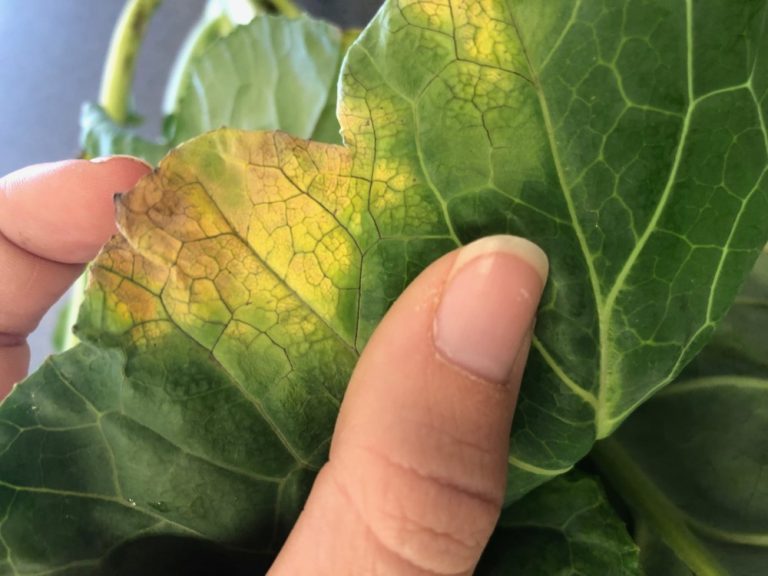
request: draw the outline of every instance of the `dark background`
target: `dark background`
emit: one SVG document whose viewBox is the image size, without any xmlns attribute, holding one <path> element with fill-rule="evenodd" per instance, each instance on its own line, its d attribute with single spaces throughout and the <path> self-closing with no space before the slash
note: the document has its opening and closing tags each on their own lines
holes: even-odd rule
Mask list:
<svg viewBox="0 0 768 576">
<path fill-rule="evenodd" d="M 106 54 L 112 29 L 123 5 L 122 0 L 0 0 L 0 149 L 0 175 L 33 163 L 70 158 L 78 155 L 78 117 L 82 101 L 97 99 L 103 62 Z M 134 95 L 137 109 L 146 117 L 147 132 L 159 133 L 162 97 L 172 62 L 187 32 L 198 18 L 205 4 L 205 0 L 165 0 L 152 21 L 138 61 Z M 301 2 L 309 11 L 345 26 L 362 26 L 373 16 L 381 0 L 306 0 Z M 54 308 L 31 337 L 33 370 L 50 352 L 50 340 L 57 312 Z M 1 307 L 11 303 L 0 302 Z"/>
</svg>

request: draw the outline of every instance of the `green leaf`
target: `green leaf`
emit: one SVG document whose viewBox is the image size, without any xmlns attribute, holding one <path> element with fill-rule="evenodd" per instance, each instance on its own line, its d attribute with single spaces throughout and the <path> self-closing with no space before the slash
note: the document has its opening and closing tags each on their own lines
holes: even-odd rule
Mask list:
<svg viewBox="0 0 768 576">
<path fill-rule="evenodd" d="M 533 491 L 523 499 L 503 512 L 496 530 L 476 571 L 477 576 L 548 576 L 553 575 L 594 576 L 639 576 L 638 548 L 630 537 L 623 522 L 616 514 L 607 500 L 602 488 L 596 480 L 581 473 L 570 472 Z"/>
<path fill-rule="evenodd" d="M 637 406 L 672 379 L 703 345 L 731 302 L 766 238 L 766 140 L 764 100 L 768 45 L 762 32 L 766 2 L 633 2 L 576 2 L 544 7 L 536 1 L 485 1 L 461 8 L 429 3 L 387 4 L 348 54 L 342 107 L 344 136 L 355 152 L 353 174 L 373 180 L 370 206 L 383 242 L 365 258 L 380 261 L 386 279 L 411 278 L 402 262 L 412 262 L 395 238 L 443 237 L 462 243 L 489 233 L 507 232 L 532 237 L 550 255 L 552 275 L 542 306 L 511 445 L 509 500 L 565 470 L 586 453 L 595 439 L 607 436 Z M 405 282 L 389 290 L 364 272 L 360 331 L 365 337 Z M 374 312 L 369 303 L 375 298 L 382 303 Z"/>
<path fill-rule="evenodd" d="M 177 55 L 168 80 L 163 100 L 163 112 L 168 115 L 172 114 L 178 109 L 180 97 L 186 90 L 190 80 L 191 66 L 213 43 L 228 35 L 236 25 L 245 25 L 251 22 L 255 17 L 264 13 L 258 2 L 250 0 L 207 0 L 204 11 L 197 23 L 189 32 Z"/>
<path fill-rule="evenodd" d="M 509 500 L 566 471 L 650 395 L 673 379 L 703 344 L 732 301 L 768 236 L 764 104 L 768 35 L 762 34 L 767 2 L 585 1 L 545 5 L 535 0 L 486 0 L 454 5 L 427 1 L 387 2 L 345 57 L 338 108 L 346 146 L 311 143 L 283 134 L 219 130 L 177 148 L 118 205 L 121 232 L 93 266 L 93 284 L 80 315 L 79 334 L 89 342 L 21 385 L 0 409 L 0 418 L 12 422 L 0 465 L 7 491 L 0 499 L 8 525 L 29 527 L 23 534 L 6 536 L 12 560 L 27 573 L 94 558 L 153 526 L 165 535 L 196 536 L 247 551 L 273 551 L 296 516 L 315 471 L 324 461 L 338 406 L 354 363 L 382 315 L 411 279 L 439 255 L 479 236 L 502 232 L 529 236 L 548 252 L 552 264 L 511 440 Z M 68 502 L 100 537 L 87 547 L 53 544 L 41 551 L 27 541 L 32 530 L 64 531 L 69 524 L 33 514 L 57 502 Z M 52 392 L 90 379 L 99 383 L 68 406 Z M 48 407 L 44 442 L 35 444 L 43 406 Z M 23 454 L 9 448 L 33 443 Z"/>
<path fill-rule="evenodd" d="M 763 255 L 744 290 L 711 342 L 678 381 L 657 395 L 628 419 L 612 438 L 601 443 L 597 451 L 598 461 L 619 493 L 625 497 L 644 526 L 647 540 L 656 542 L 650 550 L 643 550 L 644 563 L 654 567 L 648 574 L 663 576 L 694 573 L 699 576 L 762 576 L 768 563 L 768 491 L 764 476 L 768 463 L 765 439 L 768 434 L 768 339 L 762 337 L 768 324 L 768 255 Z M 688 566 L 689 572 L 681 571 L 680 562 Z M 660 547 L 667 547 L 667 552 L 660 556 Z"/>
<path fill-rule="evenodd" d="M 115 154 L 126 154 L 136 156 L 152 164 L 157 164 L 169 149 L 169 144 L 162 141 L 151 141 L 140 136 L 133 128 L 119 125 L 112 120 L 101 106 L 87 101 L 82 105 L 80 116 L 81 136 L 80 146 L 85 155 L 92 158 Z"/>
<path fill-rule="evenodd" d="M 50 360 L 3 402 L 0 429 L 5 449 L 0 457 L 0 508 L 3 517 L 0 574 L 14 574 L 170 574 L 175 572 L 128 571 L 126 567 L 143 561 L 149 566 L 187 555 L 199 562 L 237 563 L 239 555 L 255 566 L 274 535 L 272 522 L 250 523 L 247 514 L 236 520 L 237 510 L 252 510 L 263 517 L 280 505 L 279 493 L 290 499 L 308 489 L 299 473 L 279 485 L 264 472 L 264 448 L 259 439 L 264 432 L 242 415 L 248 411 L 227 388 L 213 367 L 196 365 L 181 357 L 170 369 L 178 370 L 178 378 L 168 384 L 194 388 L 185 400 L 184 423 L 176 434 L 168 435 L 143 423 L 160 415 L 162 406 L 145 419 L 133 413 L 130 389 L 139 394 L 142 386 L 141 375 L 125 376 L 125 355 L 117 350 L 102 350 L 85 343 Z M 176 409 L 162 416 L 168 428 L 179 427 L 180 414 Z M 199 445 L 206 434 L 221 452 L 213 455 L 214 446 L 200 453 Z M 233 445 L 229 438 L 250 434 L 250 446 Z M 266 468 L 279 469 L 281 457 L 275 452 Z M 262 462 L 251 471 L 247 467 L 248 454 Z M 231 393 L 227 408 L 217 400 Z M 227 544 L 223 546 L 206 543 L 202 538 Z M 178 388 L 174 397 L 181 400 L 183 391 Z"/>
<path fill-rule="evenodd" d="M 341 61 L 348 45 L 353 38 L 324 22 L 305 16 L 292 19 L 264 15 L 254 18 L 249 24 L 235 28 L 231 33 L 208 46 L 201 55 L 193 60 L 186 72 L 177 111 L 167 118 L 163 138 L 154 142 L 139 136 L 134 127 L 118 125 L 96 104 L 86 103 L 81 113 L 81 146 L 89 157 L 113 154 L 137 155 L 154 164 L 171 148 L 195 136 L 223 126 L 254 130 L 283 130 L 296 136 L 332 143 L 340 143 L 339 126 L 335 116 L 336 88 Z"/>
<path fill-rule="evenodd" d="M 327 23 L 305 16 L 295 19 L 261 15 L 245 26 L 237 28 L 222 40 L 214 44 L 191 66 L 189 86 L 182 97 L 176 117 L 172 143 L 182 142 L 210 130 L 224 126 L 253 130 L 281 130 L 302 138 L 312 137 L 326 103 L 335 92 L 335 82 L 343 55 L 340 31 Z M 338 130 L 334 142 L 339 141 Z"/>
</svg>

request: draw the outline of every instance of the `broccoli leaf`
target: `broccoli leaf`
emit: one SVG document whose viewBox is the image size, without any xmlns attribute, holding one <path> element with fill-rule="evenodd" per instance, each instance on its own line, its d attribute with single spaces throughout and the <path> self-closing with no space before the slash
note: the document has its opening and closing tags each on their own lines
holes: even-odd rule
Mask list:
<svg viewBox="0 0 768 576">
<path fill-rule="evenodd" d="M 137 133 L 134 126 L 117 125 L 98 104 L 85 103 L 81 112 L 81 147 L 90 158 L 112 154 L 132 154 L 156 164 L 169 149 L 197 135 L 224 126 L 254 130 L 284 130 L 296 136 L 332 143 L 340 143 L 339 126 L 335 117 L 336 87 L 342 57 L 356 32 L 343 33 L 327 23 L 304 16 L 294 19 L 262 15 L 212 43 L 188 67 L 177 110 L 166 119 L 163 138 L 157 141 L 146 140 Z"/>
<path fill-rule="evenodd" d="M 113 121 L 102 107 L 92 102 L 87 102 L 82 105 L 80 113 L 80 145 L 83 153 L 89 158 L 93 158 L 117 154 L 125 154 L 138 157 L 154 165 L 168 152 L 171 144 L 162 140 L 149 140 L 138 134 L 134 127 L 121 125 Z"/>
<path fill-rule="evenodd" d="M 676 382 L 657 395 L 628 419 L 612 438 L 601 443 L 596 453 L 599 462 L 618 492 L 625 497 L 637 515 L 645 536 L 639 541 L 654 544 L 643 550 L 643 561 L 649 575 L 670 576 L 685 573 L 679 564 L 687 565 L 690 573 L 706 576 L 756 576 L 764 573 L 768 560 L 768 491 L 764 476 L 768 461 L 764 440 L 768 435 L 768 340 L 760 337 L 768 323 L 768 255 L 762 255 L 747 285 L 711 342 Z"/>
<path fill-rule="evenodd" d="M 614 512 L 598 482 L 594 479 L 580 472 L 572 471 L 536 489 L 503 512 L 496 530 L 476 571 L 477 576 L 505 576 L 513 574 L 520 576 L 565 575 L 582 576 L 639 576 L 638 549 L 629 535 L 623 522 Z"/>
<path fill-rule="evenodd" d="M 531 237 L 548 252 L 552 265 L 510 443 L 508 497 L 511 501 L 571 467 L 649 396 L 672 380 L 701 347 L 733 300 L 768 236 L 765 107 L 768 35 L 763 34 L 767 0 L 740 2 L 597 1 L 545 4 L 534 0 L 451 2 L 388 1 L 345 56 L 338 109 L 345 146 L 312 143 L 283 134 L 219 130 L 177 148 L 118 205 L 121 233 L 97 260 L 79 324 L 83 347 L 54 360 L 15 391 L 0 408 L 8 435 L 0 453 L 4 542 L 20 575 L 78 562 L 92 562 L 132 537 L 149 533 L 198 537 L 251 552 L 275 550 L 300 508 L 314 473 L 324 460 L 336 412 L 353 365 L 380 318 L 409 281 L 441 253 L 484 234 L 509 233 Z M 87 522 L 88 545 L 73 545 L 73 527 Z"/>
</svg>

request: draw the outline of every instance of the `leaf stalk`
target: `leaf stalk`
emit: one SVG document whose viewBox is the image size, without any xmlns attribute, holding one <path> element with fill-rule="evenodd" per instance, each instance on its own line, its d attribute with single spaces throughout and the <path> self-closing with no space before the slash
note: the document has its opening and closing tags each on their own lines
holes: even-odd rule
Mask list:
<svg viewBox="0 0 768 576">
<path fill-rule="evenodd" d="M 693 534 L 685 516 L 648 477 L 645 473 L 615 439 L 609 438 L 597 443 L 591 454 L 592 459 L 605 478 L 626 501 L 635 513 L 647 521 L 662 539 L 693 572 L 699 576 L 727 576 L 727 573 L 719 563 L 701 544 L 700 540 Z"/>
<path fill-rule="evenodd" d="M 129 121 L 131 114 L 131 93 L 137 56 L 149 22 L 162 0 L 128 0 L 123 9 L 113 32 L 107 57 L 102 75 L 99 99 L 99 103 L 110 117 L 118 124 L 124 124 Z M 74 333 L 74 327 L 84 298 L 88 271 L 86 270 L 75 282 L 70 291 L 71 296 L 64 312 L 64 338 L 62 344 L 63 351 L 77 344 L 79 340 Z"/>
<path fill-rule="evenodd" d="M 128 0 L 123 9 L 113 32 L 106 62 L 102 77 L 99 103 L 116 123 L 125 124 L 130 118 L 131 87 L 133 82 L 136 59 L 150 19 L 161 3 L 161 0 Z"/>
</svg>

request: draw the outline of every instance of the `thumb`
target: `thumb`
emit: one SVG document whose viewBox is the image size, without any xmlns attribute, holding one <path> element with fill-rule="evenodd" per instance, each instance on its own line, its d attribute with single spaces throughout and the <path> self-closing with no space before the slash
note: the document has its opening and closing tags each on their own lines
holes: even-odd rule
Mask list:
<svg viewBox="0 0 768 576">
<path fill-rule="evenodd" d="M 331 445 L 330 460 L 319 473 L 305 509 L 271 571 L 271 575 L 336 574 L 458 575 L 471 574 L 496 523 L 504 495 L 510 426 L 530 340 L 530 333 L 548 269 L 547 258 L 539 248 L 521 237 L 497 236 L 480 240 L 441 258 L 422 273 L 401 296 L 379 326 L 362 355 L 345 396 Z"/>
</svg>

